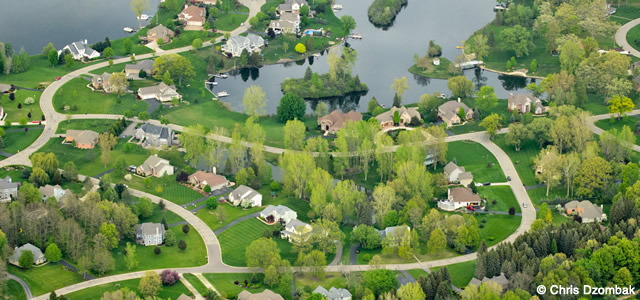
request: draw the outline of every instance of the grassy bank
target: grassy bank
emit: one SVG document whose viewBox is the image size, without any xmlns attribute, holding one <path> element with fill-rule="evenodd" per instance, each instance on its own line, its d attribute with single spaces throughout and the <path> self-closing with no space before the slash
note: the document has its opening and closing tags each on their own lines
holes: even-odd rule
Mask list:
<svg viewBox="0 0 640 300">
<path fill-rule="evenodd" d="M 444 57 L 440 58 L 440 65 L 436 66 L 431 64 L 426 68 L 422 68 L 417 65 L 413 65 L 409 68 L 409 72 L 416 75 L 424 77 L 439 79 L 447 79 L 453 76 L 448 70 L 449 66 L 452 62 Z"/>
</svg>

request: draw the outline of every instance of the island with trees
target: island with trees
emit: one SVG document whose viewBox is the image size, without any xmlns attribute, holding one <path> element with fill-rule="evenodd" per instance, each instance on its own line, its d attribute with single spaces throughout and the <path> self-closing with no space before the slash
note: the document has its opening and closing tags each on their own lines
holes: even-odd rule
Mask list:
<svg viewBox="0 0 640 300">
<path fill-rule="evenodd" d="M 374 0 L 372 4 L 368 7 L 368 16 L 371 23 L 377 26 L 383 27 L 388 27 L 392 25 L 395 18 L 402 8 L 408 4 L 408 0 Z"/>
<path fill-rule="evenodd" d="M 416 75 L 424 77 L 440 79 L 446 79 L 461 74 L 461 68 L 456 66 L 456 63 L 451 62 L 450 60 L 442 56 L 442 48 L 432 40 L 429 43 L 427 53 L 421 57 L 417 54 L 414 55 L 414 64 L 409 68 L 409 72 Z"/>
</svg>

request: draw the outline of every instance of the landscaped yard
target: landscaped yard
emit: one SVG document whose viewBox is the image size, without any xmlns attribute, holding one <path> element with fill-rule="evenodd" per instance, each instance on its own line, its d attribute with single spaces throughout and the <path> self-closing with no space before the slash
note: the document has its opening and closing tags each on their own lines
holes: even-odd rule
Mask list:
<svg viewBox="0 0 640 300">
<path fill-rule="evenodd" d="M 457 141 L 449 143 L 446 157 L 447 161 L 456 160 L 458 166 L 465 167 L 465 170 L 472 173 L 474 177 L 474 182 L 480 183 L 487 182 L 506 182 L 506 178 L 496 158 L 485 148 L 480 144 L 469 141 Z M 488 166 L 490 162 L 491 166 L 489 168 Z"/>
<path fill-rule="evenodd" d="M 184 221 L 182 218 L 173 212 L 166 209 L 162 210 L 161 211 L 160 206 L 154 203 L 153 206 L 153 214 L 148 218 L 140 219 L 140 223 L 150 222 L 155 223 L 160 223 L 164 217 L 168 225 Z"/>
<path fill-rule="evenodd" d="M 246 21 L 248 17 L 248 13 L 249 9 L 245 6 L 241 6 L 238 8 L 233 9 L 235 10 L 228 13 L 220 12 L 214 17 L 216 18 L 214 22 L 216 29 L 222 31 L 231 31 L 239 27 L 242 23 Z"/>
<path fill-rule="evenodd" d="M 525 186 L 532 186 L 538 184 L 538 182 L 535 176 L 533 160 L 539 153 L 540 149 L 537 143 L 531 140 L 525 141 L 521 146 L 520 151 L 515 151 L 514 146 L 506 144 L 506 134 L 495 135 L 493 142 L 497 145 L 507 154 L 514 165 L 521 180 Z"/>
<path fill-rule="evenodd" d="M 206 286 L 194 275 L 189 273 L 181 275 L 201 294 L 201 295 L 206 294 L 207 290 Z"/>
<path fill-rule="evenodd" d="M 501 211 L 508 212 L 510 207 L 514 207 L 517 213 L 521 211 L 520 206 L 517 201 L 510 186 L 482 186 L 478 188 L 478 194 L 483 198 L 487 198 L 488 205 L 490 211 Z M 491 202 L 496 201 L 495 205 Z"/>
<path fill-rule="evenodd" d="M 236 273 L 232 274 L 228 273 L 222 274 L 210 273 L 206 273 L 202 275 L 225 297 L 231 299 L 235 298 L 241 291 L 246 289 L 242 287 L 233 283 L 237 281 L 240 285 L 246 281 L 251 284 L 253 274 L 249 273 Z M 264 274 L 260 273 L 255 273 L 258 287 L 254 288 L 248 289 L 251 293 L 258 293 L 268 288 L 273 291 L 278 292 L 278 286 L 269 287 L 264 285 Z"/>
<path fill-rule="evenodd" d="M 77 283 L 82 281 L 82 277 L 76 273 L 65 270 L 61 264 L 53 263 L 49 263 L 45 265 L 28 269 L 22 269 L 9 264 L 8 272 L 17 276 L 24 280 L 30 288 L 34 296 L 38 296 L 57 289 Z"/>
<path fill-rule="evenodd" d="M 204 208 L 198 211 L 196 215 L 206 223 L 214 231 L 239 218 L 252 213 L 261 211 L 263 208 L 258 207 L 246 209 L 242 209 L 241 207 L 234 207 L 229 204 L 225 203 L 219 203 L 218 207 L 214 211 L 207 208 Z M 221 223 L 217 215 L 217 210 L 224 210 L 225 220 Z"/>
<path fill-rule="evenodd" d="M 330 287 L 341 288 L 347 288 L 348 280 L 342 274 L 338 272 L 333 273 L 328 271 L 325 278 L 321 280 L 315 278 L 310 276 L 306 276 L 303 274 L 299 274 L 295 277 L 296 285 L 296 289 L 300 291 L 315 290 L 318 286 L 322 286 L 328 290 Z"/>
<path fill-rule="evenodd" d="M 485 240 L 488 247 L 492 246 L 500 242 L 513 233 L 519 227 L 521 220 L 520 216 L 503 215 L 485 214 L 475 214 L 474 216 L 480 225 L 482 219 L 486 219 L 488 221 L 484 224 L 484 228 L 480 228 L 480 240 Z"/>
<path fill-rule="evenodd" d="M 39 88 L 40 83 L 44 83 L 48 84 L 55 81 L 56 77 L 61 76 L 75 70 L 88 66 L 90 64 L 85 64 L 77 62 L 69 69 L 62 65 L 58 65 L 52 68 L 47 57 L 40 55 L 35 55 L 30 57 L 30 67 L 26 72 L 20 73 L 13 73 L 8 75 L 2 74 L 0 76 L 0 82 L 7 84 L 13 84 L 20 87 L 31 88 Z"/>
<path fill-rule="evenodd" d="M 451 277 L 452 284 L 459 288 L 463 288 L 467 286 L 467 285 L 474 276 L 475 270 L 476 260 L 466 262 L 448 265 L 446 267 Z M 431 269 L 434 271 L 438 270 L 443 267 L 436 267 Z"/>
<path fill-rule="evenodd" d="M 24 290 L 21 285 L 17 281 L 13 280 L 8 280 L 7 283 L 7 291 L 10 298 L 8 299 L 15 300 L 25 300 L 27 299 Z"/>
<path fill-rule="evenodd" d="M 33 143 L 40 135 L 44 129 L 37 129 L 30 127 L 27 132 L 21 127 L 6 127 L 5 129 L 6 131 L 13 130 L 10 132 L 6 132 L 4 138 L 3 136 L 4 148 L 0 149 L 0 150 L 14 154 L 19 151 L 23 150 Z"/>
<path fill-rule="evenodd" d="M 56 111 L 61 113 L 82 114 L 122 114 L 127 110 L 131 110 L 136 116 L 140 111 L 145 111 L 150 107 L 145 101 L 137 100 L 134 92 L 122 95 L 119 99 L 117 95 L 91 91 L 87 86 L 91 82 L 82 78 L 74 78 L 62 86 L 56 93 L 53 98 L 53 105 Z M 135 91 L 142 86 L 140 82 L 131 81 L 130 89 Z M 63 106 L 68 106 L 70 110 L 65 111 Z"/>
<path fill-rule="evenodd" d="M 87 119 L 83 120 L 75 120 L 63 121 L 59 123 L 56 132 L 58 134 L 64 134 L 67 130 L 71 129 L 76 130 L 91 130 L 100 133 L 104 132 L 110 129 L 112 125 L 116 122 L 116 120 L 104 119 Z M 131 122 L 127 122 L 128 124 Z"/>
<path fill-rule="evenodd" d="M 631 131 L 633 132 L 636 126 L 636 122 L 640 122 L 640 118 L 633 116 L 626 116 L 619 120 L 611 119 L 600 120 L 594 123 L 596 126 L 606 131 L 613 129 L 618 129 L 616 130 L 621 131 L 624 126 L 628 126 Z M 636 135 L 636 145 L 640 145 L 640 137 Z"/>
<path fill-rule="evenodd" d="M 70 300 L 100 299 L 105 292 L 112 292 L 120 289 L 127 288 L 131 291 L 138 291 L 138 288 L 140 279 L 131 279 L 128 280 L 110 283 L 96 286 L 78 291 L 65 295 Z M 181 294 L 190 295 L 190 291 L 179 281 L 172 286 L 163 286 L 157 296 L 159 299 L 177 299 Z"/>
<path fill-rule="evenodd" d="M 164 176 L 160 178 L 152 176 L 144 178 L 133 174 L 132 180 L 128 181 L 124 179 L 117 179 L 117 180 L 130 186 L 131 188 L 136 189 L 161 197 L 177 204 L 184 204 L 203 198 L 203 195 L 191 189 L 176 182 L 176 174 L 169 176 Z M 145 178 L 150 178 L 151 183 L 148 188 L 144 182 Z"/>
<path fill-rule="evenodd" d="M 455 134 L 462 134 L 472 132 L 486 131 L 487 130 L 479 125 L 482 120 L 480 119 L 478 120 L 468 120 L 465 124 L 461 125 L 454 125 L 448 129 Z M 483 113 L 484 116 L 487 116 L 493 113 L 499 114 L 502 118 L 502 125 L 508 124 L 510 120 L 512 113 L 507 110 L 507 106 L 508 100 L 504 99 L 498 99 L 497 105 L 488 111 Z M 461 100 L 468 106 L 473 109 L 476 107 L 475 102 L 475 98 L 466 98 Z"/>
<path fill-rule="evenodd" d="M 41 121 L 43 115 L 40 107 L 39 100 L 42 93 L 40 92 L 24 90 L 19 90 L 15 92 L 15 100 L 11 101 L 8 95 L 0 94 L 0 104 L 3 108 L 5 113 L 7 114 L 6 118 L 12 122 L 18 122 L 22 119 L 29 123 L 33 121 Z M 24 100 L 31 97 L 34 101 L 32 104 L 26 104 Z M 19 104 L 21 108 L 17 108 Z M 28 116 L 30 112 L 31 117 Z"/>
</svg>

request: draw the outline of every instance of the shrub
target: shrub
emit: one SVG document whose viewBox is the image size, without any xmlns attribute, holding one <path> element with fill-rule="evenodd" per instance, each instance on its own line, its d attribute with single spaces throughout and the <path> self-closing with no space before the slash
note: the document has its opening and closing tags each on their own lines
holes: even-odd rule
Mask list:
<svg viewBox="0 0 640 300">
<path fill-rule="evenodd" d="M 485 225 L 482 223 L 477 226 L 480 228 L 484 228 Z"/>
<path fill-rule="evenodd" d="M 364 254 L 362 257 L 363 260 L 365 261 L 369 261 L 371 258 L 372 257 L 368 254 Z"/>
<path fill-rule="evenodd" d="M 280 189 L 280 184 L 276 181 L 272 181 L 270 185 L 270 189 L 273 191 L 279 191 Z"/>
<path fill-rule="evenodd" d="M 154 254 L 158 255 L 161 254 L 161 248 L 157 246 L 154 248 Z"/>
<path fill-rule="evenodd" d="M 204 192 L 208 194 L 209 193 L 211 193 L 211 187 L 208 185 L 207 184 L 204 188 Z"/>
<path fill-rule="evenodd" d="M 183 251 L 187 248 L 187 245 L 185 241 L 184 240 L 180 240 L 178 243 L 178 248 Z"/>
<path fill-rule="evenodd" d="M 170 286 L 175 284 L 180 278 L 179 274 L 174 270 L 170 270 L 166 269 L 168 270 L 163 270 L 160 274 L 160 275 L 163 285 Z"/>
<path fill-rule="evenodd" d="M 514 207 L 510 207 L 509 210 L 509 215 L 515 215 L 515 211 L 516 211 Z"/>
<path fill-rule="evenodd" d="M 297 43 L 295 47 L 295 51 L 299 53 L 300 54 L 304 54 L 306 51 L 306 46 L 303 44 L 301 43 Z"/>
<path fill-rule="evenodd" d="M 480 221 L 483 223 L 486 223 L 487 222 L 486 218 L 484 218 Z"/>
<path fill-rule="evenodd" d="M 182 230 L 185 234 L 189 234 L 188 233 L 190 230 L 190 228 L 188 224 L 186 224 L 182 226 Z"/>
<path fill-rule="evenodd" d="M 493 205 L 496 205 L 497 203 L 496 199 L 495 201 L 494 199 L 492 202 Z"/>
<path fill-rule="evenodd" d="M 35 102 L 34 98 L 30 97 L 29 97 L 24 100 L 24 104 L 29 105 L 33 104 Z"/>
</svg>

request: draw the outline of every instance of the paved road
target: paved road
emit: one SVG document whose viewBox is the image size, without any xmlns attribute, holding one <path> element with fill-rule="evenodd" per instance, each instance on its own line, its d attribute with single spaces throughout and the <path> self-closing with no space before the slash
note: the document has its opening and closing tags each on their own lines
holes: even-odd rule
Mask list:
<svg viewBox="0 0 640 300">
<path fill-rule="evenodd" d="M 343 246 L 341 242 L 338 242 L 336 246 L 336 254 L 333 260 L 328 264 L 333 266 L 338 265 L 339 261 L 340 262 L 342 254 L 343 254 Z"/>
<path fill-rule="evenodd" d="M 33 295 L 29 287 L 25 281 L 18 277 L 10 273 L 8 273 L 8 279 L 17 281 L 22 287 L 25 293 L 26 297 L 26 299 L 32 299 L 33 297 Z"/>
<path fill-rule="evenodd" d="M 592 132 L 598 135 L 600 135 L 605 131 L 595 125 L 595 122 L 601 120 L 606 120 L 611 118 L 612 114 L 603 114 L 601 115 L 597 115 L 588 117 L 586 121 L 589 128 Z M 636 109 L 631 112 L 626 114 L 627 116 L 636 115 L 640 114 L 640 109 Z M 640 146 L 636 145 L 633 145 L 633 150 L 637 152 L 640 152 Z M 640 22 L 640 18 L 635 20 Z M 632 130 L 634 130 L 633 127 Z"/>
<path fill-rule="evenodd" d="M 640 24 L 640 18 L 631 21 L 621 26 L 617 31 L 615 35 L 615 39 L 617 44 L 621 46 L 624 50 L 629 52 L 636 57 L 640 57 L 640 51 L 635 49 L 628 43 L 627 38 L 627 34 L 629 30 L 636 26 Z"/>
</svg>

